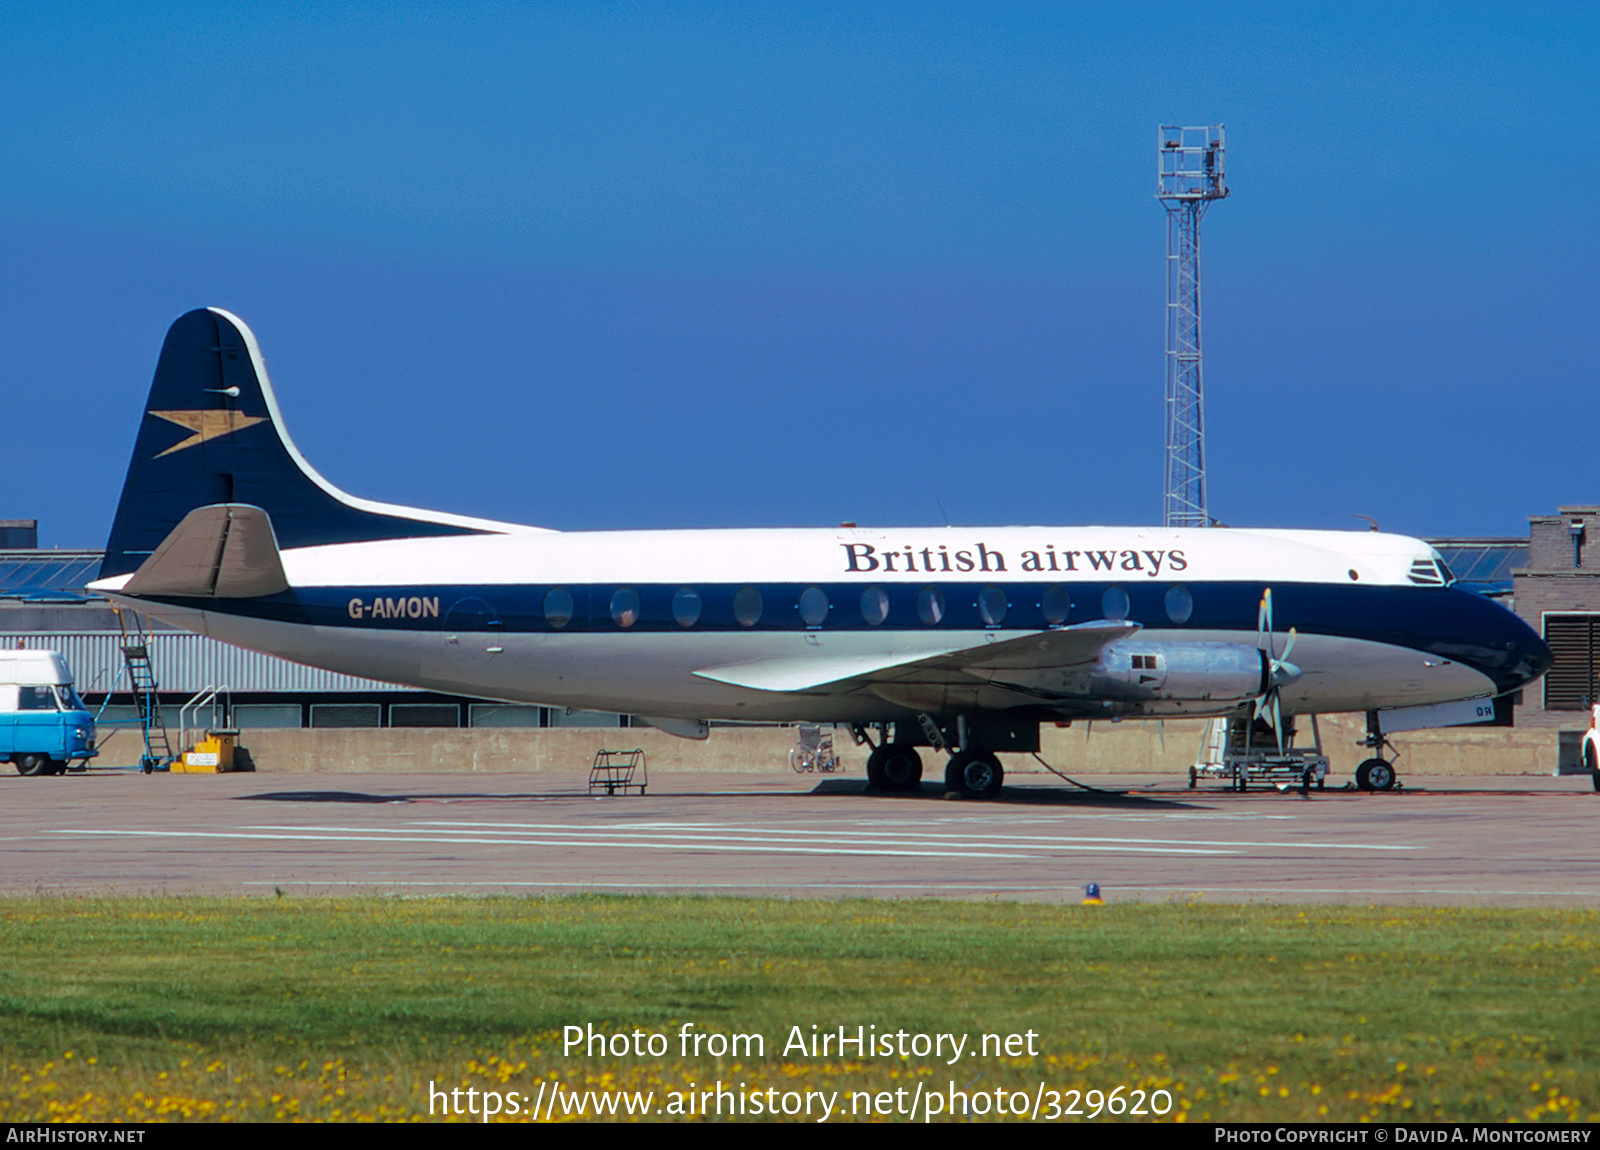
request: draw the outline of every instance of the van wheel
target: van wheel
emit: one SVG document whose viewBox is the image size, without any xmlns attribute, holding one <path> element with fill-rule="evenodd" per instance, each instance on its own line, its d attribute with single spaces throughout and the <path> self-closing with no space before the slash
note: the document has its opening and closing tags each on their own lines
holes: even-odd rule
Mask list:
<svg viewBox="0 0 1600 1150">
<path fill-rule="evenodd" d="M 19 774 L 25 776 L 41 776 L 51 773 L 49 769 L 50 761 L 44 754 L 21 754 L 13 757 L 13 761 Z"/>
</svg>

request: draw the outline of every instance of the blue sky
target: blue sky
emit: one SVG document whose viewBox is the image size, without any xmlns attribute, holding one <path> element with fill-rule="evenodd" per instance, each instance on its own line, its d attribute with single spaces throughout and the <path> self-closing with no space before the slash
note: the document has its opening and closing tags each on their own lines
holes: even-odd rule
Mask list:
<svg viewBox="0 0 1600 1150">
<path fill-rule="evenodd" d="M 257 331 L 294 439 L 330 480 L 361 496 L 564 528 L 867 524 L 1152 523 L 1161 517 L 1164 215 L 1153 196 L 1158 123 L 1227 123 L 1231 196 L 1204 221 L 1211 512 L 1236 526 L 1362 527 L 1351 512 L 1413 534 L 1514 534 L 1559 503 L 1600 502 L 1591 425 L 1600 349 L 1589 202 L 1600 175 L 1600 10 L 1592 5 L 1379 5 L 182 5 L 0 5 L 0 415 L 8 465 L 0 517 L 38 517 L 47 547 L 103 544 L 165 325 L 191 306 L 226 306 Z"/>
</svg>

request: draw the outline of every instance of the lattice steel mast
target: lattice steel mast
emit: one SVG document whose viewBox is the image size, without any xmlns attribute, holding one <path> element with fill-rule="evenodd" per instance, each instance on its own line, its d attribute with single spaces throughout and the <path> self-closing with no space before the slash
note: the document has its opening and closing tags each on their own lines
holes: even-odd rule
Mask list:
<svg viewBox="0 0 1600 1150">
<path fill-rule="evenodd" d="M 1166 444 L 1165 525 L 1175 527 L 1210 526 L 1206 488 L 1202 376 L 1200 242 L 1200 221 L 1211 201 L 1228 196 L 1224 170 L 1224 126 L 1161 126 L 1158 130 L 1158 196 L 1167 212 L 1166 397 Z"/>
</svg>

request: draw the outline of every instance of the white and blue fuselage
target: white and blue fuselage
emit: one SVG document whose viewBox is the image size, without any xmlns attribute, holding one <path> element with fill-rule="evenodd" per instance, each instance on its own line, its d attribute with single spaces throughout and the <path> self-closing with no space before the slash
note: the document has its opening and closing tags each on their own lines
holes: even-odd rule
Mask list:
<svg viewBox="0 0 1600 1150">
<path fill-rule="evenodd" d="M 1013 713 L 1052 718 L 1229 714 L 1274 690 L 1284 713 L 1366 711 L 1503 695 L 1543 673 L 1550 654 L 1535 632 L 1499 605 L 1454 585 L 1438 554 L 1420 540 L 1380 533 L 1103 527 L 1047 527 L 557 532 L 368 503 L 342 494 L 315 473 L 287 438 L 252 334 L 228 313 L 208 309 L 182 316 L 167 335 L 98 588 L 158 618 L 217 639 L 338 672 L 491 699 L 688 720 L 904 723 L 913 717 Z"/>
</svg>

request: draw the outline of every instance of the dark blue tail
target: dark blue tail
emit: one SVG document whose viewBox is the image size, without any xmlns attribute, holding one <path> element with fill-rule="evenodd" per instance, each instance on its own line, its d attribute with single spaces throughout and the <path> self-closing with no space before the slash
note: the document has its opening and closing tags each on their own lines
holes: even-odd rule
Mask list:
<svg viewBox="0 0 1600 1150">
<path fill-rule="evenodd" d="M 251 504 L 267 511 L 280 548 L 401 538 L 469 534 L 506 529 L 504 525 L 358 500 L 339 491 L 310 468 L 286 434 L 254 337 L 243 322 L 220 309 L 200 309 L 181 316 L 168 330 L 108 542 L 100 578 L 134 572 L 193 508 L 215 504 Z"/>
</svg>

